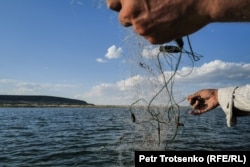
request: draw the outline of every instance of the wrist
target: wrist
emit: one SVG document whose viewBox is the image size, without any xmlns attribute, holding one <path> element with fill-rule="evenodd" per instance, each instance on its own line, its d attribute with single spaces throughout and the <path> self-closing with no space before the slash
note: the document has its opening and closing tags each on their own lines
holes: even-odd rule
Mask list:
<svg viewBox="0 0 250 167">
<path fill-rule="evenodd" d="M 220 104 L 219 105 L 218 94 L 218 89 L 214 89 L 214 94 L 216 102 L 216 105 L 219 106 Z"/>
</svg>

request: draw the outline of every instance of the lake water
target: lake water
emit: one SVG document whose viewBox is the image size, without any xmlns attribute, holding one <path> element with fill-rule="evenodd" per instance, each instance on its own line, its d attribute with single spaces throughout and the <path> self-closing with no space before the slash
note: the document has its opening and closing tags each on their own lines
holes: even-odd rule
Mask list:
<svg viewBox="0 0 250 167">
<path fill-rule="evenodd" d="M 134 150 L 157 150 L 154 144 L 158 137 L 150 136 L 152 141 L 146 139 L 144 134 L 151 136 L 150 132 L 149 130 L 147 134 L 141 129 L 135 128 L 136 124 L 131 121 L 130 114 L 126 108 L 0 108 L 0 166 L 3 167 L 38 167 L 42 166 L 47 167 L 68 167 L 72 166 L 91 167 L 134 166 Z M 201 116 L 189 116 L 186 111 L 182 111 L 181 120 L 184 126 L 180 127 L 177 135 L 174 141 L 168 145 L 168 149 L 175 150 L 250 150 L 250 117 L 243 117 L 238 119 L 238 125 L 233 128 L 227 128 L 224 113 L 219 109 Z"/>
</svg>

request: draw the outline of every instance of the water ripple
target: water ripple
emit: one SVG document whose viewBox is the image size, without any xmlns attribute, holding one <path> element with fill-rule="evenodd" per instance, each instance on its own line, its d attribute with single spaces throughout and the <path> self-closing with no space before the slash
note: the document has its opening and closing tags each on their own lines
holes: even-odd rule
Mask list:
<svg viewBox="0 0 250 167">
<path fill-rule="evenodd" d="M 130 116 L 126 109 L 116 108 L 90 108 L 88 109 L 76 108 L 0 108 L 0 166 L 10 167 L 14 166 L 25 167 L 33 166 L 40 167 L 51 166 L 55 167 L 82 166 L 86 167 L 101 166 L 133 166 L 133 156 L 134 150 L 139 148 L 143 150 L 142 143 L 143 131 L 136 129 L 131 125 Z M 250 119 L 243 118 L 237 127 L 231 129 L 226 127 L 224 115 L 204 114 L 204 116 L 192 117 L 186 115 L 182 118 L 186 126 L 182 128 L 173 143 L 169 145 L 169 150 L 250 150 L 250 132 L 249 128 L 250 124 Z M 154 142 L 154 138 L 147 141 L 144 139 L 145 144 Z"/>
</svg>

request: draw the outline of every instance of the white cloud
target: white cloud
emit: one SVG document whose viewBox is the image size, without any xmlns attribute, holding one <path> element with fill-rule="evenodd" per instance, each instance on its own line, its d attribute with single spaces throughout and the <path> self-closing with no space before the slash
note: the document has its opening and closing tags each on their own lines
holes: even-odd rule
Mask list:
<svg viewBox="0 0 250 167">
<path fill-rule="evenodd" d="M 214 60 L 214 61 L 207 63 L 206 63 L 199 67 L 195 67 L 192 72 L 191 74 L 186 77 L 182 77 L 178 76 L 179 81 L 184 83 L 201 84 L 211 85 L 212 86 L 216 84 L 219 86 L 234 85 L 240 85 L 250 83 L 250 64 L 235 63 L 229 62 L 224 62 L 220 60 Z M 186 67 L 179 70 L 180 75 L 182 73 L 186 73 L 186 71 L 191 70 L 190 68 Z"/>
<path fill-rule="evenodd" d="M 108 61 L 101 58 L 97 58 L 96 61 L 100 63 L 106 63 Z"/>
<path fill-rule="evenodd" d="M 107 49 L 107 54 L 106 52 L 104 60 L 103 58 L 97 58 L 96 61 L 100 63 L 104 63 L 108 62 L 107 59 L 117 59 L 122 56 L 123 50 L 121 47 L 117 47 L 114 45 L 113 45 Z"/>
<path fill-rule="evenodd" d="M 49 83 L 44 83 L 26 82 L 17 80 L 5 79 L 0 79 L 0 94 L 20 95 L 26 94 L 29 95 L 53 95 L 57 94 L 59 95 L 67 92 L 64 90 L 75 89 L 79 86 L 76 84 L 69 84 L 55 83 L 57 84 Z"/>
<path fill-rule="evenodd" d="M 114 45 L 112 45 L 109 49 L 108 47 L 107 53 L 105 55 L 106 58 L 111 59 L 116 59 L 120 57 L 121 57 L 122 53 L 123 53 L 123 49 L 121 47 L 117 47 Z"/>
<path fill-rule="evenodd" d="M 56 83 L 43 83 L 29 82 L 7 79 L 0 79 L 0 94 L 28 94 L 59 95 L 61 96 L 78 98 L 94 104 L 131 104 L 136 100 L 140 98 L 144 98 L 149 101 L 162 87 L 160 76 L 151 77 L 153 76 L 136 75 L 113 83 L 102 83 L 94 86 L 87 91 L 81 91 L 84 88 L 78 84 Z M 215 60 L 194 68 L 186 67 L 181 68 L 175 78 L 174 87 L 174 96 L 178 98 L 177 101 L 198 90 L 206 88 L 220 88 L 224 87 L 245 85 L 250 83 L 250 64 L 235 63 L 229 62 L 224 62 L 219 60 Z M 192 73 L 186 76 L 181 76 L 190 72 L 192 69 Z M 165 71 L 166 76 L 169 76 L 170 71 Z M 160 99 L 166 100 L 163 94 Z"/>
<path fill-rule="evenodd" d="M 159 47 L 152 48 L 154 47 L 150 45 L 151 46 L 148 46 L 144 47 L 141 54 L 142 54 L 142 57 L 149 59 L 151 59 L 155 57 L 157 56 L 155 55 L 157 55 L 159 51 Z"/>
<path fill-rule="evenodd" d="M 92 87 L 90 91 L 85 93 L 84 95 L 80 96 L 83 99 L 87 99 L 87 101 L 91 101 L 95 103 L 96 104 L 127 104 L 131 103 L 134 99 L 136 89 L 138 88 L 137 86 L 142 84 L 145 80 L 145 78 L 141 76 L 137 75 L 114 83 L 103 83 Z"/>
<path fill-rule="evenodd" d="M 137 75 L 135 76 L 134 76 L 125 80 L 122 80 L 116 83 L 117 88 L 121 91 L 124 91 L 129 90 L 134 87 L 140 84 L 144 81 L 145 81 L 145 78 L 143 76 Z"/>
<path fill-rule="evenodd" d="M 206 63 L 199 67 L 195 67 L 192 69 L 190 67 L 184 67 L 178 71 L 178 75 L 176 75 L 174 86 L 175 89 L 174 96 L 178 98 L 177 101 L 196 91 L 200 89 L 209 88 L 219 88 L 231 86 L 239 86 L 244 85 L 250 82 L 250 64 L 233 63 L 229 62 L 225 62 L 218 60 Z M 96 104 L 129 104 L 133 103 L 136 99 L 140 98 L 144 98 L 149 100 L 159 91 L 162 86 L 159 77 L 149 77 L 138 75 L 113 83 L 103 83 L 95 86 L 88 92 L 82 96 L 82 99 L 88 99 L 92 102 Z M 193 70 L 192 73 L 186 76 L 182 76 L 181 74 L 186 74 Z M 171 72 L 167 71 L 165 73 L 167 77 Z"/>
<path fill-rule="evenodd" d="M 11 84 L 17 82 L 15 80 L 9 79 L 0 79 L 0 84 Z"/>
</svg>

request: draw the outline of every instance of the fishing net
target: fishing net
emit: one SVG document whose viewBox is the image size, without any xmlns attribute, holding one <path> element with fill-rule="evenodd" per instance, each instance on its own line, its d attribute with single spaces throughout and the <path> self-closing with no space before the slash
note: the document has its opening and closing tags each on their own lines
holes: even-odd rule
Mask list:
<svg viewBox="0 0 250 167">
<path fill-rule="evenodd" d="M 127 29 L 124 35 L 125 37 L 122 42 L 127 46 L 128 56 L 127 63 L 132 63 L 131 70 L 136 73 L 132 75 L 136 77 L 138 81 L 134 89 L 134 100 L 128 110 L 131 118 L 128 123 L 125 119 L 124 123 L 130 126 L 128 132 L 124 132 L 119 139 L 119 145 L 115 150 L 119 153 L 118 158 L 118 162 L 119 166 L 127 166 L 123 164 L 127 161 L 129 156 L 133 159 L 130 151 L 139 150 L 169 150 L 169 145 L 175 140 L 178 133 L 185 125 L 181 118 L 183 111 L 187 109 L 185 106 L 181 106 L 181 103 L 186 99 L 180 89 L 178 89 L 178 82 L 176 82 L 176 78 L 187 77 L 192 71 L 195 61 L 198 61 L 202 56 L 196 53 L 194 53 L 188 36 L 185 38 L 177 40 L 166 45 L 156 46 L 149 45 L 145 40 L 139 37 L 131 29 Z M 94 0 L 91 4 L 97 7 L 104 6 L 105 1 L 101 0 Z M 78 0 L 72 0 L 72 3 L 81 4 L 88 1 Z M 120 32 L 123 33 L 124 29 Z"/>
<path fill-rule="evenodd" d="M 181 112 L 186 108 L 180 105 L 185 99 L 180 91 L 178 93 L 178 88 L 176 82 L 176 77 L 187 77 L 192 71 L 192 67 L 194 66 L 194 62 L 199 60 L 202 56 L 193 52 L 189 37 L 187 35 L 186 40 L 188 45 L 188 49 L 185 49 L 183 39 L 178 39 L 175 41 L 175 45 L 162 45 L 146 56 L 138 56 L 140 57 L 137 62 L 137 66 L 141 69 L 139 74 L 144 76 L 144 84 L 138 85 L 136 96 L 137 99 L 130 105 L 129 110 L 133 124 L 133 130 L 137 133 L 135 137 L 137 145 L 137 149 L 150 150 L 168 150 L 168 145 L 174 141 L 178 131 L 178 130 L 185 125 L 181 122 Z M 185 66 L 191 67 L 184 70 L 178 70 L 182 67 L 187 67 Z"/>
</svg>

